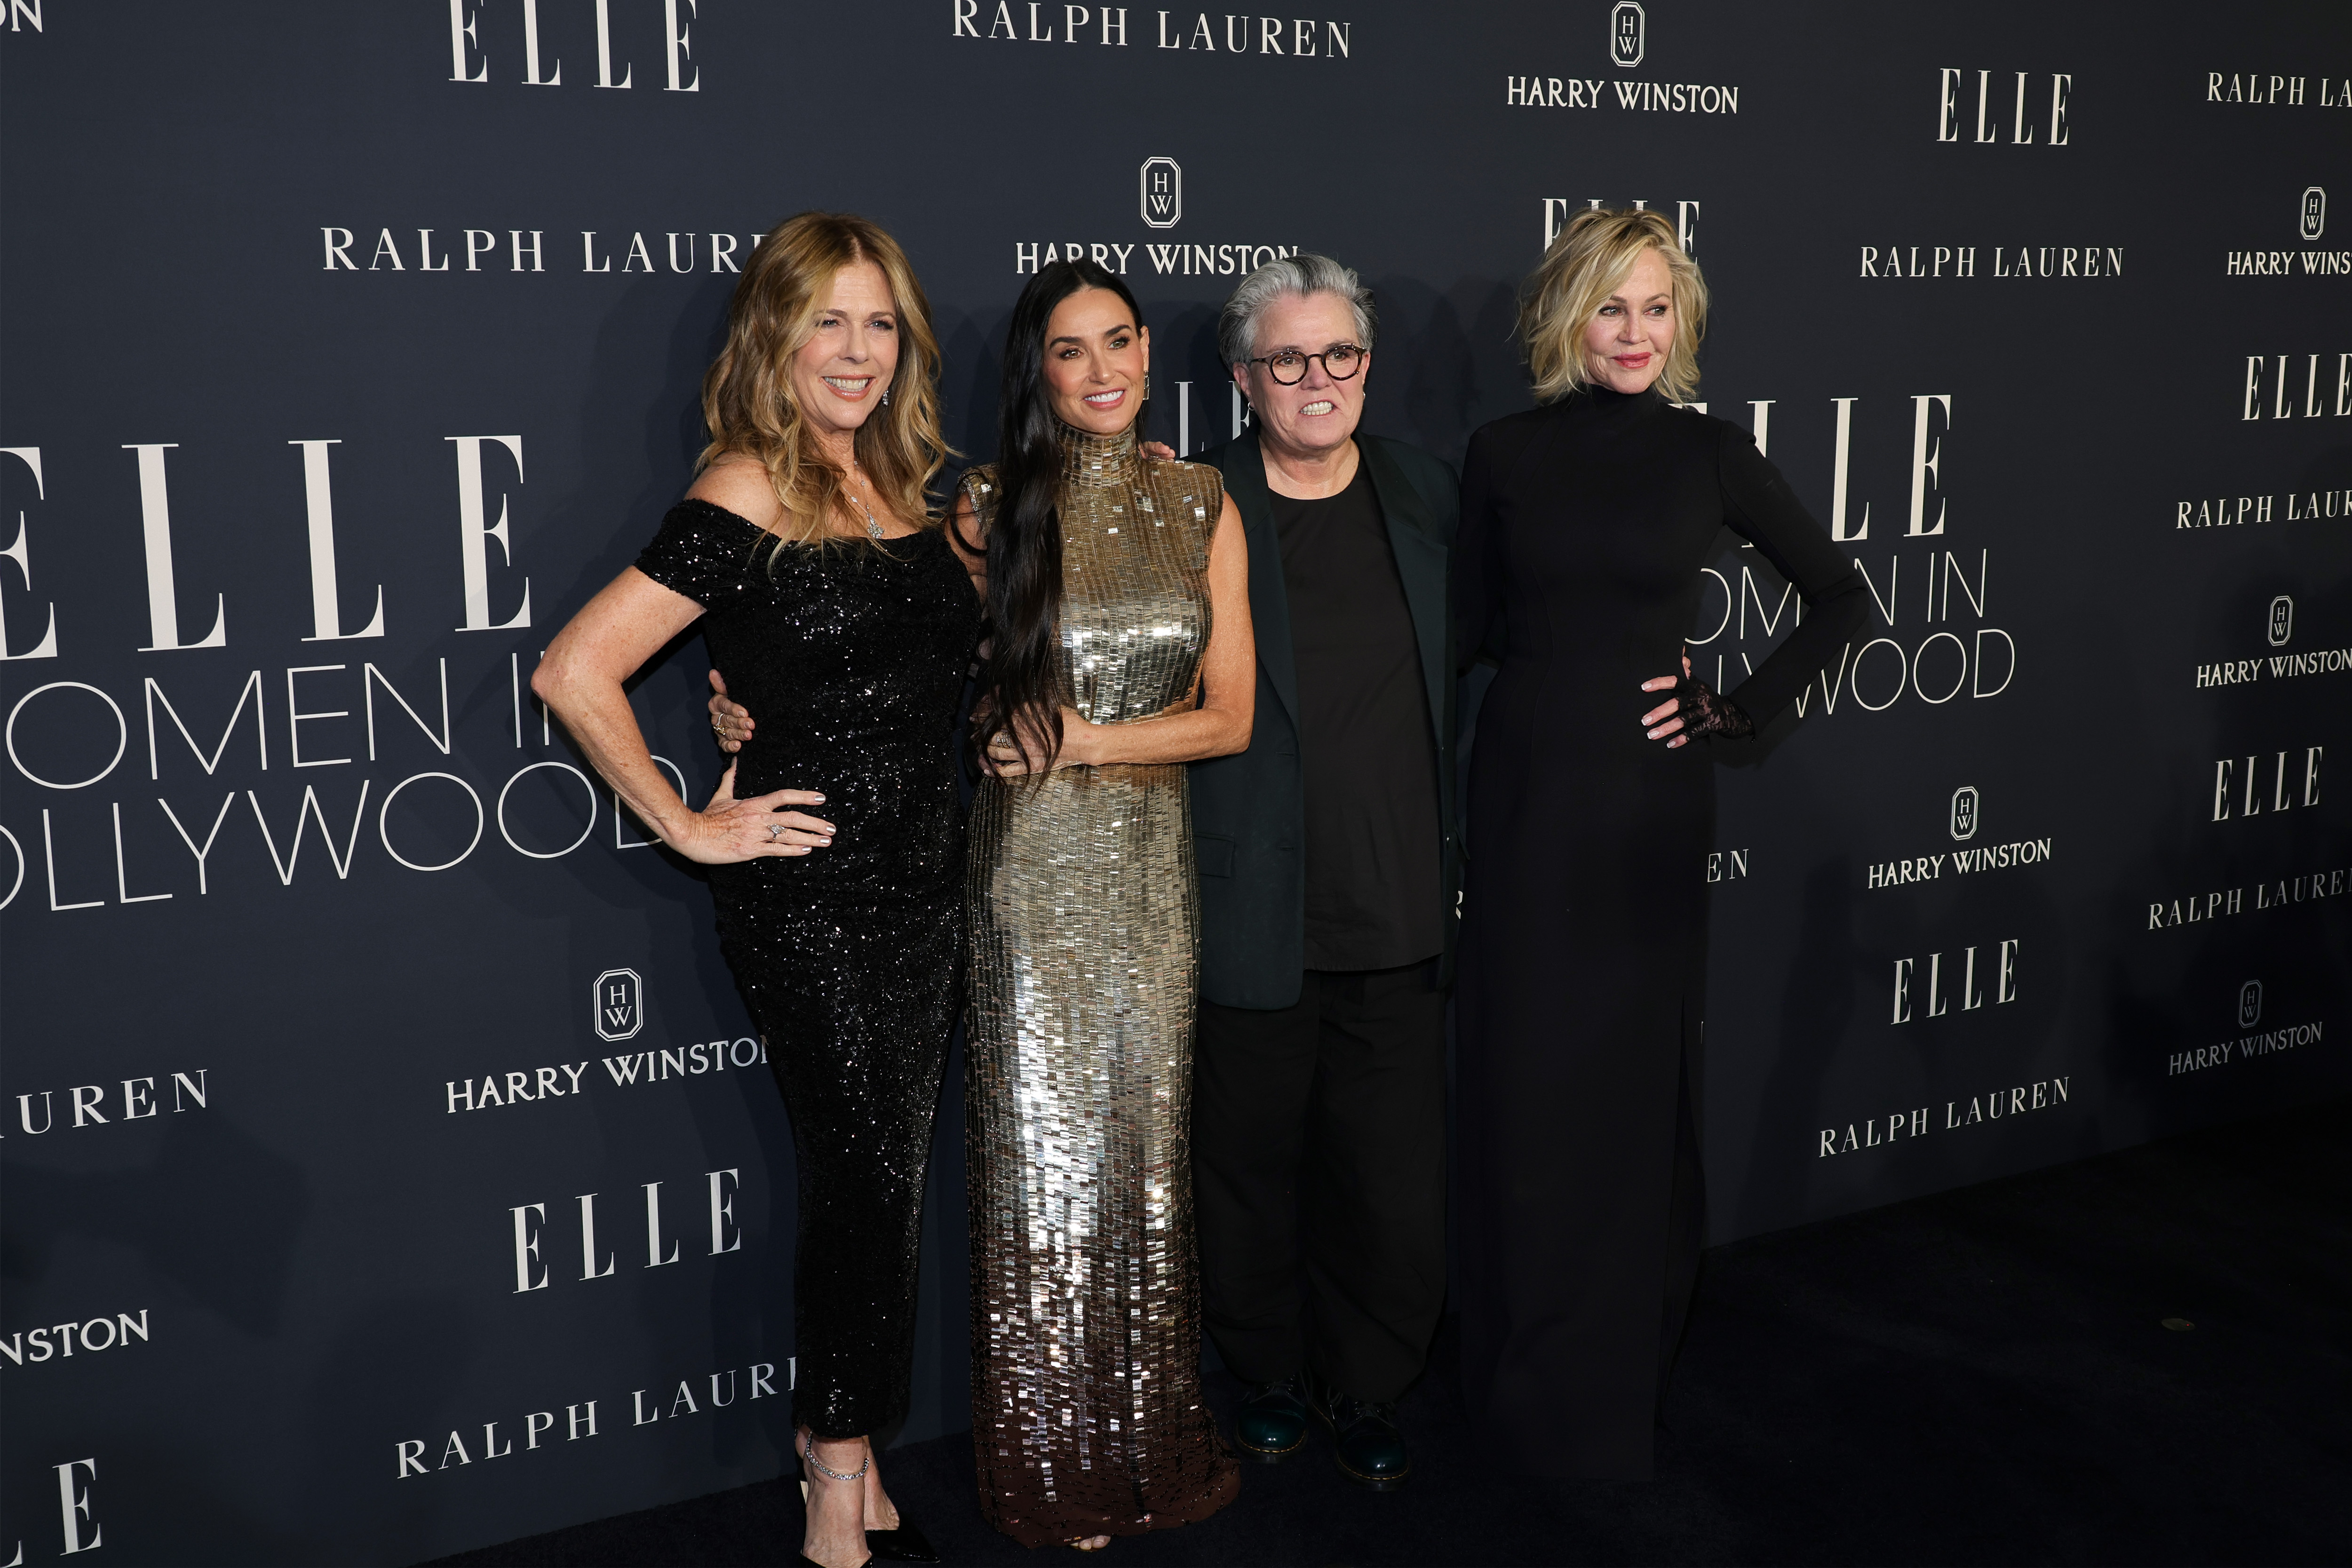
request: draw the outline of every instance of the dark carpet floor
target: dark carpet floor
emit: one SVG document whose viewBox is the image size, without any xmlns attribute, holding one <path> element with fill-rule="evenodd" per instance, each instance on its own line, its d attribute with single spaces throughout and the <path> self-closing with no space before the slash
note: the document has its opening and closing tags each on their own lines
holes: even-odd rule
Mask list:
<svg viewBox="0 0 2352 1568">
<path fill-rule="evenodd" d="M 1101 1564 L 2036 1563 L 2342 1563 L 2352 1561 L 2352 1100 L 2287 1117 L 2235 1125 L 1712 1250 L 1661 1433 L 1658 1479 L 1645 1484 L 1529 1481 L 1490 1465 L 1459 1405 L 1449 1332 L 1404 1410 L 1418 1474 L 1399 1494 L 1370 1495 L 1344 1484 L 1321 1447 L 1283 1467 L 1247 1468 L 1241 1500 L 1205 1524 L 1113 1544 Z M 771 1482 L 448 1558 L 469 1568 L 563 1564 L 764 1564 L 793 1562 L 802 1531 L 796 1490 Z M 894 1496 L 954 1565 L 1045 1561 L 986 1529 L 975 1510 L 967 1436 L 893 1449 L 884 1462 Z M 1227 1411 L 1236 1388 L 1218 1375 L 1211 1397 Z"/>
</svg>

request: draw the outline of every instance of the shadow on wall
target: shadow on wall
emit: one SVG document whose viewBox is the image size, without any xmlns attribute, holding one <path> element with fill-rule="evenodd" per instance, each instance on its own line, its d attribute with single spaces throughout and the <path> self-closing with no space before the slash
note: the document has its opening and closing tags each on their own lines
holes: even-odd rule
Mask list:
<svg viewBox="0 0 2352 1568">
<path fill-rule="evenodd" d="M 351 1390 L 396 1385 L 407 1410 L 448 1413 L 474 1381 L 471 1315 L 455 1300 L 431 1297 L 373 1300 L 353 1314 L 318 1357 L 304 1406 L 302 1452 L 310 1481 L 299 1489 L 303 1532 L 318 1542 L 348 1538 L 352 1458 L 342 1445 L 327 1439 L 346 1430 L 352 1419 Z M 447 1497 L 423 1487 L 393 1488 L 372 1527 L 402 1542 L 431 1542 L 451 1505 Z M 189 1540 L 252 1541 L 272 1521 L 249 1521 L 218 1535 L 189 1533 Z M 190 1491 L 206 1493 L 210 1507 L 219 1506 L 215 1489 L 191 1485 L 184 1454 L 174 1454 L 173 1468 Z M 159 1517 L 184 1519 L 179 1500 L 158 1499 Z M 396 1381 L 385 1378 L 387 1367 L 399 1369 Z M 429 1431 L 437 1421 L 418 1424 Z M 462 1417 L 451 1415 L 452 1430 Z"/>
<path fill-rule="evenodd" d="M 579 544 L 603 542 L 603 549 L 579 554 L 580 572 L 555 599 L 565 617 L 632 560 L 691 480 L 694 459 L 707 440 L 699 404 L 701 377 L 724 343 L 731 281 L 722 277 L 698 279 L 683 300 L 647 290 L 625 291 L 598 325 L 582 408 L 580 488 L 556 503 L 551 520 Z M 646 379 L 647 344 L 661 344 L 656 375 Z M 623 476 L 637 476 L 635 493 L 622 493 Z"/>
<path fill-rule="evenodd" d="M 943 434 L 950 446 L 963 456 L 951 460 L 942 478 L 950 482 L 962 468 L 992 461 L 997 448 L 997 405 L 1003 373 L 1001 352 L 1010 317 L 1009 310 L 987 318 L 962 316 L 935 321 L 943 361 L 940 388 Z"/>
<path fill-rule="evenodd" d="M 1396 433 L 1459 468 L 1480 410 L 1500 403 L 1525 404 L 1526 372 L 1512 338 L 1517 300 L 1511 283 L 1465 279 L 1443 295 L 1415 278 L 1392 278 L 1373 283 L 1382 320 L 1375 363 L 1386 353 L 1384 386 L 1367 397 L 1365 427 L 1378 434 Z"/>
<path fill-rule="evenodd" d="M 76 1232 L 132 1249 L 156 1277 L 171 1280 L 200 1304 L 250 1336 L 272 1336 L 283 1327 L 293 1258 L 313 1203 L 307 1171 L 216 1115 L 173 1121 L 166 1129 L 155 1161 L 149 1167 L 79 1174 L 19 1163 L 10 1167 L 9 1225 L 0 1235 L 0 1280 L 30 1282 L 42 1277 L 59 1241 Z M 217 1224 L 224 1213 L 238 1216 L 233 1227 Z"/>
<path fill-rule="evenodd" d="M 625 292 L 599 325 L 582 404 L 580 484 L 551 507 L 548 525 L 568 546 L 559 557 L 574 570 L 547 599 L 542 644 L 584 603 L 629 564 L 691 481 L 694 462 L 706 439 L 699 403 L 700 378 L 724 342 L 730 280 L 701 279 L 683 304 L 645 289 Z M 684 764 L 689 797 L 707 792 L 724 765 L 704 742 L 701 706 L 708 691 L 698 627 L 691 627 L 656 654 L 628 682 L 656 751 Z M 647 854 L 610 859 L 663 910 L 676 910 L 703 873 L 657 847 Z M 582 889 L 574 880 L 558 879 L 506 887 L 499 896 L 535 915 L 562 915 Z M 732 987 L 710 944 L 700 943 L 701 984 L 720 994 Z M 549 729 L 551 747 L 586 773 L 588 764 L 559 724 Z M 478 689 L 466 714 L 503 705 L 508 694 L 493 683 Z M 646 379 L 648 344 L 658 344 L 658 375 Z M 622 494 L 623 475 L 638 476 L 634 494 Z M 612 792 L 600 787 L 600 807 L 614 809 Z M 636 837 L 649 837 L 633 818 L 626 826 Z M 688 899 L 700 919 L 708 907 Z"/>
<path fill-rule="evenodd" d="M 2352 443 L 2333 447 L 2314 458 L 2297 479 L 2295 489 L 2307 494 L 2321 493 L 2333 489 L 2340 492 L 2352 485 Z M 2333 521 L 2340 528 L 2346 520 L 2340 509 Z M 2326 521 L 2324 507 L 2321 520 Z"/>
<path fill-rule="evenodd" d="M 1782 991 L 1773 1066 L 1748 1121 L 1759 1128 L 1819 1126 L 1822 1066 L 1815 1046 L 1842 1038 L 1853 1012 L 1859 980 L 1853 941 L 1853 868 L 1842 857 L 1817 865 L 1806 875 L 1798 919 L 1798 932 Z M 1767 1215 L 1773 1173 L 1786 1154 L 1777 1146 L 1759 1139 L 1750 1152 L 1748 1172 L 1737 1193 L 1739 1206 L 1730 1226 L 1709 1223 L 1710 1240 L 1773 1228 L 1776 1222 Z M 1717 1186 L 1710 1194 L 1710 1207 L 1730 1195 Z"/>
</svg>

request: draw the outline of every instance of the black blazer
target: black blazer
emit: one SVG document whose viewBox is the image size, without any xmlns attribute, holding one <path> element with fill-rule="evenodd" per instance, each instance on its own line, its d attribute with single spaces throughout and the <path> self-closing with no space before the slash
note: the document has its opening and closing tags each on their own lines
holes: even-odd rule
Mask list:
<svg viewBox="0 0 2352 1568">
<path fill-rule="evenodd" d="M 1253 740 L 1243 753 L 1191 763 L 1191 795 L 1202 900 L 1202 993 L 1208 1001 L 1229 1006 L 1273 1010 L 1297 1003 L 1304 970 L 1304 790 L 1297 727 L 1297 697 L 1289 608 L 1258 435 L 1255 428 L 1202 458 L 1218 468 L 1244 526 L 1258 673 Z M 1450 978 L 1461 864 L 1454 746 L 1455 723 L 1449 563 L 1459 513 L 1457 476 L 1446 463 L 1407 444 L 1359 433 L 1355 438 L 1380 503 L 1418 641 L 1437 757 L 1446 978 Z"/>
</svg>

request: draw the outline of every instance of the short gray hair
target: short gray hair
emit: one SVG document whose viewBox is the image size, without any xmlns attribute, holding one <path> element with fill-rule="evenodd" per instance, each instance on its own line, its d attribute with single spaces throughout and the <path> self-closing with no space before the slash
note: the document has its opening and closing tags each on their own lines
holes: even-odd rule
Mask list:
<svg viewBox="0 0 2352 1568">
<path fill-rule="evenodd" d="M 1264 313 L 1281 299 L 1325 293 L 1335 295 L 1349 304 L 1353 311 L 1359 346 L 1371 349 L 1378 326 L 1372 290 L 1362 285 L 1357 272 L 1327 257 L 1313 253 L 1298 253 L 1274 260 L 1255 269 L 1238 285 L 1222 310 L 1218 324 L 1218 342 L 1222 359 L 1228 366 L 1242 363 L 1255 355 L 1256 327 Z"/>
</svg>

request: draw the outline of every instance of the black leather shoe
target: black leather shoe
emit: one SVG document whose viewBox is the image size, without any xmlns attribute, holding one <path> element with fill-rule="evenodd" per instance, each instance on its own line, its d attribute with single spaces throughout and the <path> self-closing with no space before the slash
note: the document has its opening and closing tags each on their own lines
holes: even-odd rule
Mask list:
<svg viewBox="0 0 2352 1568">
<path fill-rule="evenodd" d="M 1403 1486 L 1412 1470 L 1409 1452 L 1397 1424 L 1394 1404 L 1366 1402 L 1312 1379 L 1308 1390 L 1310 1409 L 1333 1435 L 1336 1466 L 1348 1479 L 1373 1490 L 1391 1490 Z"/>
<path fill-rule="evenodd" d="M 900 1524 L 897 1529 L 886 1531 L 869 1529 L 864 1534 L 875 1560 L 921 1564 L 938 1564 L 941 1560 L 936 1551 L 919 1531 L 902 1516 Z"/>
<path fill-rule="evenodd" d="M 1261 1463 L 1280 1463 L 1303 1447 L 1309 1421 L 1302 1380 L 1297 1376 L 1255 1385 L 1246 1394 L 1236 1417 L 1234 1434 L 1241 1458 Z"/>
</svg>

